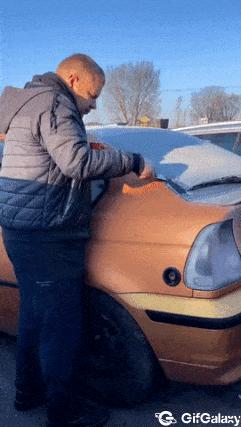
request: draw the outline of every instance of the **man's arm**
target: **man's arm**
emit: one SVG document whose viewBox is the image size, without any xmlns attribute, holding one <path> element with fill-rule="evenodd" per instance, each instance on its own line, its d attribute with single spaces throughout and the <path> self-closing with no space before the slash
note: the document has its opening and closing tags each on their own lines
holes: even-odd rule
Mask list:
<svg viewBox="0 0 241 427">
<path fill-rule="evenodd" d="M 55 128 L 51 126 L 52 120 L 51 111 L 44 112 L 41 116 L 40 127 L 40 131 L 42 138 L 42 144 L 59 167 L 64 175 L 74 178 L 80 179 L 110 178 L 124 175 L 133 171 L 139 175 L 144 170 L 145 164 L 143 157 L 140 154 L 125 152 L 118 150 L 101 150 L 91 149 L 90 144 L 88 144 L 85 132 L 76 116 L 67 106 L 60 103 L 56 109 L 55 114 Z"/>
<path fill-rule="evenodd" d="M 155 171 L 154 170 L 152 166 L 145 161 L 145 166 L 141 173 L 137 173 L 140 179 L 148 179 L 156 177 Z M 90 144 L 91 149 L 102 150 L 107 149 L 108 147 L 108 146 L 100 142 L 92 135 L 91 134 L 90 139 L 87 135 L 87 139 Z"/>
</svg>

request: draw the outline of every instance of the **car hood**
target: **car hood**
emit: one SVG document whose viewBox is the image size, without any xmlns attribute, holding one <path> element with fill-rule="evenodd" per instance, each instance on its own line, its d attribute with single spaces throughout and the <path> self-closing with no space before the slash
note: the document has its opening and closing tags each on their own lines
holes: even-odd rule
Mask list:
<svg viewBox="0 0 241 427">
<path fill-rule="evenodd" d="M 91 140 L 91 134 L 100 141 L 126 151 L 139 152 L 154 166 L 158 178 L 172 183 L 176 188 L 180 188 L 187 191 L 200 184 L 221 180 L 225 177 L 241 177 L 241 157 L 204 140 L 200 140 L 192 136 L 176 132 L 154 128 L 150 129 L 130 127 L 104 127 L 99 127 L 87 128 Z M 240 188 L 239 193 L 241 196 L 241 182 L 235 189 Z"/>
</svg>

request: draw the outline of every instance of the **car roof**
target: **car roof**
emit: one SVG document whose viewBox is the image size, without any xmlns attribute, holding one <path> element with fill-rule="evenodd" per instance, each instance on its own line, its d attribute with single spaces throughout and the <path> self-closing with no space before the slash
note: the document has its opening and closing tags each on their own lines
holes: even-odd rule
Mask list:
<svg viewBox="0 0 241 427">
<path fill-rule="evenodd" d="M 192 126 L 173 129 L 173 131 L 179 131 L 187 133 L 191 135 L 201 135 L 217 133 L 241 132 L 241 121 L 228 121 L 226 122 L 220 122 L 205 124 Z"/>
<path fill-rule="evenodd" d="M 170 181 L 186 189 L 202 183 L 220 179 L 229 176 L 236 176 L 241 177 L 241 157 L 235 154 L 206 141 L 180 132 L 175 132 L 158 128 L 130 127 L 122 126 L 111 127 L 105 126 L 89 128 L 90 140 L 92 135 L 101 142 L 112 145 L 116 148 L 126 151 L 140 153 L 154 166 L 158 178 Z"/>
</svg>

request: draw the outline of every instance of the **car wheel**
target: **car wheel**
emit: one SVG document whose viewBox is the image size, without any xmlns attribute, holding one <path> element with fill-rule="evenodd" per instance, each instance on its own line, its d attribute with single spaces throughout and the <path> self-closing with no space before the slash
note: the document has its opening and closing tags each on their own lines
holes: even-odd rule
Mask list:
<svg viewBox="0 0 241 427">
<path fill-rule="evenodd" d="M 109 295 L 95 288 L 88 287 L 88 331 L 90 355 L 89 363 L 90 373 L 88 381 L 90 386 L 100 395 L 101 394 L 109 403 L 130 406 L 145 400 L 151 392 L 166 384 L 166 380 L 154 353 L 138 324 L 127 311 L 127 310 Z"/>
</svg>

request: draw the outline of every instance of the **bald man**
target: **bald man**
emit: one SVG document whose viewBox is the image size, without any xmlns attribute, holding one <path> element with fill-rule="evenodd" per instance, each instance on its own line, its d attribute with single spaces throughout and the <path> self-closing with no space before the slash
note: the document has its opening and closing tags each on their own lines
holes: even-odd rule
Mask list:
<svg viewBox="0 0 241 427">
<path fill-rule="evenodd" d="M 105 82 L 104 72 L 89 56 L 76 54 L 62 60 L 55 73 L 50 72 L 36 76 L 22 89 L 7 87 L 0 98 L 0 132 L 6 133 L 0 178 L 0 218 L 5 246 L 9 257 L 13 264 L 20 291 L 20 309 L 16 364 L 16 388 L 15 409 L 26 410 L 37 406 L 45 401 L 47 406 L 48 427 L 88 426 L 93 427 L 104 425 L 108 418 L 108 412 L 96 403 L 88 401 L 84 388 L 77 393 L 79 366 L 85 366 L 86 357 L 84 308 L 84 253 L 86 240 L 89 236 L 89 224 L 91 207 L 90 194 L 90 180 L 94 178 L 111 178 L 127 174 L 132 171 L 142 178 L 150 177 L 154 173 L 139 154 L 112 150 L 96 150 L 88 143 L 82 117 L 94 108 Z"/>
</svg>

